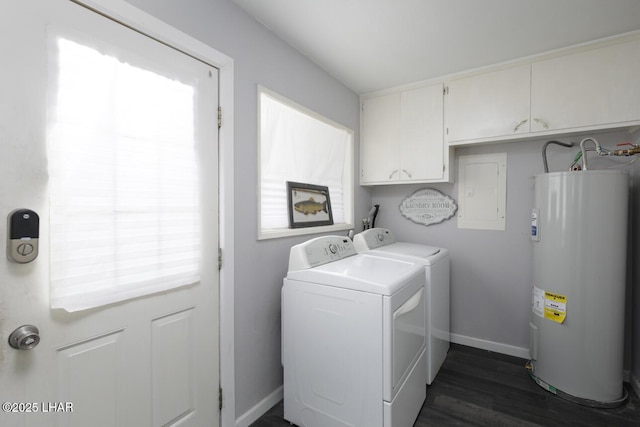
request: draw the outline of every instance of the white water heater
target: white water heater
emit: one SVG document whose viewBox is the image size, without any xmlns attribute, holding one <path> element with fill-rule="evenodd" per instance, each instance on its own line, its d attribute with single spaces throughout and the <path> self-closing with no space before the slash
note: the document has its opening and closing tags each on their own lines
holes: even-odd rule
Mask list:
<svg viewBox="0 0 640 427">
<path fill-rule="evenodd" d="M 628 187 L 628 174 L 618 170 L 585 170 L 539 174 L 535 178 L 535 205 L 532 212 L 533 268 L 532 311 L 530 352 L 532 377 L 540 386 L 562 397 L 585 405 L 599 407 L 616 407 L 626 399 L 623 383 L 623 364 Z"/>
</svg>

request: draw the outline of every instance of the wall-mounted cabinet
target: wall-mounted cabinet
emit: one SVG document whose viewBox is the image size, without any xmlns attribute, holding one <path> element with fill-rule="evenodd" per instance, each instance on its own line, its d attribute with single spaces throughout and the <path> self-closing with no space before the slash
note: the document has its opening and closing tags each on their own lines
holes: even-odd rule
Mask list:
<svg viewBox="0 0 640 427">
<path fill-rule="evenodd" d="M 534 59 L 517 61 L 481 71 L 441 78 L 445 83 L 415 86 L 411 89 L 398 89 L 362 97 L 361 133 L 361 163 L 360 184 L 365 185 L 444 182 L 452 182 L 452 149 L 458 146 L 591 132 L 597 130 L 640 126 L 640 80 L 637 76 L 640 69 L 640 32 L 634 35 L 538 56 Z"/>
<path fill-rule="evenodd" d="M 640 68 L 640 40 L 609 46 L 532 63 L 531 102 L 532 132 L 540 132 L 600 126 L 614 126 L 640 120 L 640 79 L 638 75 Z"/>
<path fill-rule="evenodd" d="M 640 80 L 637 76 L 637 71 L 640 67 L 640 42 L 637 38 L 618 43 L 611 43 L 603 47 L 584 48 L 580 51 L 556 56 L 520 65 L 453 79 L 448 82 L 445 108 L 447 141 L 451 146 L 501 141 L 556 134 L 582 132 L 616 127 L 635 126 L 640 125 Z"/>
<path fill-rule="evenodd" d="M 531 83 L 530 65 L 525 65 L 470 76 L 450 81 L 447 86 L 446 105 L 447 129 L 447 140 L 451 143 L 479 138 L 502 137 L 528 133 L 530 129 L 530 89 Z"/>
<path fill-rule="evenodd" d="M 377 96 L 368 96 L 362 98 L 361 132 L 361 165 L 360 184 L 365 185 L 440 182 L 450 181 L 449 149 L 445 147 L 443 132 L 444 125 L 443 110 L 443 84 L 439 83 L 417 87 Z"/>
</svg>

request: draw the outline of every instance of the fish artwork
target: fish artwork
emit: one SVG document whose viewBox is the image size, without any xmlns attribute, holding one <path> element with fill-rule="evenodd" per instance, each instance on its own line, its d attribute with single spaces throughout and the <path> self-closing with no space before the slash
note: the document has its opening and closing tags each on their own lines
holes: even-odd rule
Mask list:
<svg viewBox="0 0 640 427">
<path fill-rule="evenodd" d="M 315 201 L 312 197 L 307 200 L 302 201 L 294 204 L 294 209 L 299 212 L 305 215 L 312 214 L 316 214 L 321 211 L 327 213 L 327 202 L 325 201 L 321 203 Z"/>
</svg>

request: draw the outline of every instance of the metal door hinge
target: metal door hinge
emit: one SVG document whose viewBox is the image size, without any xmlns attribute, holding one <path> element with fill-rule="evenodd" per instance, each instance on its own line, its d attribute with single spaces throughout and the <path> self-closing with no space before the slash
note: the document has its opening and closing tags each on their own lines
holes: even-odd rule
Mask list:
<svg viewBox="0 0 640 427">
<path fill-rule="evenodd" d="M 222 250 L 220 247 L 218 250 L 218 269 L 221 270 L 222 264 Z"/>
<path fill-rule="evenodd" d="M 220 105 L 218 108 L 218 128 L 220 129 L 222 125 L 222 111 Z"/>
<path fill-rule="evenodd" d="M 222 410 L 223 402 L 223 390 L 220 386 L 219 389 L 219 408 L 220 412 Z"/>
</svg>

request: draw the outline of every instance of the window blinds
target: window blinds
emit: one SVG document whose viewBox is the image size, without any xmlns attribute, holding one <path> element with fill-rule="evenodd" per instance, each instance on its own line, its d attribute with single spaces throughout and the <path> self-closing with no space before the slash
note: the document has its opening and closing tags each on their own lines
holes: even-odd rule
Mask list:
<svg viewBox="0 0 640 427">
<path fill-rule="evenodd" d="M 91 308 L 195 283 L 199 280 L 200 246 L 200 202 L 194 126 L 194 88 L 150 71 L 129 64 L 72 41 L 60 38 L 57 43 L 57 89 L 49 128 L 48 143 L 50 198 L 51 307 L 74 311 Z"/>
<path fill-rule="evenodd" d="M 347 222 L 345 218 L 345 187 L 351 186 L 351 149 L 352 135 L 348 130 L 334 126 L 289 106 L 266 93 L 262 92 L 260 100 L 260 155 L 261 177 L 261 226 L 263 230 L 288 228 L 288 219 L 286 181 L 328 186 L 334 223 L 338 224 Z"/>
</svg>

